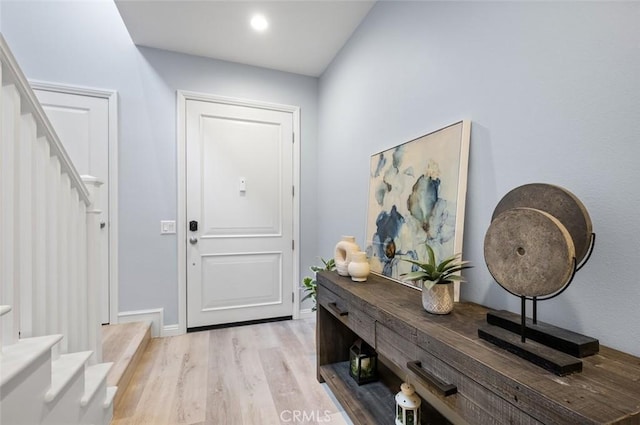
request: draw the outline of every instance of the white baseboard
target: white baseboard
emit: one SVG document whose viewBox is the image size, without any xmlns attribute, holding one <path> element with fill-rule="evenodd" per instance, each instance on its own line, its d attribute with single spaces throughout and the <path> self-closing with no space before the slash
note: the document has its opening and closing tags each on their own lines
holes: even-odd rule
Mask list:
<svg viewBox="0 0 640 425">
<path fill-rule="evenodd" d="M 164 336 L 164 333 L 160 333 L 165 329 L 163 322 L 163 308 L 157 308 L 159 309 L 154 309 L 120 312 L 118 315 L 118 323 L 125 323 L 139 321 L 146 321 L 151 322 L 151 336 L 154 337 Z"/>
<path fill-rule="evenodd" d="M 308 319 L 315 318 L 316 316 L 316 312 L 309 308 L 310 309 L 301 309 L 299 315 L 299 319 Z"/>
<path fill-rule="evenodd" d="M 163 338 L 164 337 L 181 335 L 184 332 L 180 332 L 179 324 L 171 324 L 173 325 L 168 325 L 164 326 L 162 333 Z"/>
</svg>

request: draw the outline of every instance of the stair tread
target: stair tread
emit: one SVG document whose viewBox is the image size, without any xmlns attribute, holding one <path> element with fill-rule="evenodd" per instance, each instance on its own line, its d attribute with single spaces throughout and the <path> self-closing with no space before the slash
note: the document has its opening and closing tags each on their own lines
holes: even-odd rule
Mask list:
<svg viewBox="0 0 640 425">
<path fill-rule="evenodd" d="M 83 407 L 89 404 L 99 389 L 106 380 L 107 375 L 113 364 L 114 363 L 102 363 L 90 366 L 85 369 L 85 392 L 81 400 L 81 404 Z"/>
<path fill-rule="evenodd" d="M 71 382 L 73 378 L 80 369 L 83 369 L 86 363 L 93 353 L 92 350 L 61 355 L 60 358 L 52 363 L 52 379 L 51 386 L 45 395 L 45 401 L 50 402 L 54 400 Z"/>
<path fill-rule="evenodd" d="M 131 322 L 105 326 L 102 327 L 103 341 L 103 361 L 110 362 L 114 362 L 114 366 L 108 376 L 108 384 L 116 386 L 125 386 L 129 382 L 125 375 L 129 372 L 129 368 L 135 368 L 135 361 L 145 349 L 150 338 L 151 330 L 151 322 L 145 321 Z"/>
<path fill-rule="evenodd" d="M 125 392 L 138 364 L 139 364 L 151 339 L 151 331 L 152 323 L 148 321 L 137 321 L 105 326 L 102 327 L 103 343 L 103 361 L 113 361 L 114 365 L 107 378 L 107 386 L 117 386 L 119 390 L 116 395 L 113 403 L 114 411 L 119 409 Z"/>
<path fill-rule="evenodd" d="M 48 335 L 45 336 L 21 339 L 16 343 L 2 348 L 2 356 L 0 359 L 1 368 L 0 369 L 0 386 L 4 385 L 25 369 L 36 359 L 48 351 L 50 352 L 51 348 L 64 337 L 61 335 Z"/>
</svg>

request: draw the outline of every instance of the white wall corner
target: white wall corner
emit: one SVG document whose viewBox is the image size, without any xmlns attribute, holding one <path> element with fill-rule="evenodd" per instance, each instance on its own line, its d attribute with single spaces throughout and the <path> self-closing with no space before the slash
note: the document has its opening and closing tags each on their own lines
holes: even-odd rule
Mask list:
<svg viewBox="0 0 640 425">
<path fill-rule="evenodd" d="M 118 323 L 125 323 L 141 321 L 146 321 L 151 322 L 151 335 L 153 338 L 163 336 L 165 336 L 163 330 L 165 329 L 163 321 L 163 308 L 156 309 L 152 309 L 132 311 L 122 312 L 118 313 Z"/>
</svg>

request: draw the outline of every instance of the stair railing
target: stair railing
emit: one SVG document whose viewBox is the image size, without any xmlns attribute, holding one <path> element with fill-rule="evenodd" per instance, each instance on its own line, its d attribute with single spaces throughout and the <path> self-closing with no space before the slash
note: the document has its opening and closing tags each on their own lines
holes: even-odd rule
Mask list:
<svg viewBox="0 0 640 425">
<path fill-rule="evenodd" d="M 1 34 L 0 35 L 1 75 L 0 112 L 0 306 L 10 306 L 11 310 L 2 316 L 0 330 L 1 345 L 10 345 L 25 337 L 62 334 L 64 338 L 54 351 L 54 358 L 63 353 L 90 350 L 95 353 L 90 363 L 101 362 L 101 342 L 99 308 L 100 294 L 97 277 L 101 272 L 99 264 L 99 208 L 91 201 L 99 199 L 96 193 L 101 183 L 91 176 L 80 176 Z"/>
</svg>

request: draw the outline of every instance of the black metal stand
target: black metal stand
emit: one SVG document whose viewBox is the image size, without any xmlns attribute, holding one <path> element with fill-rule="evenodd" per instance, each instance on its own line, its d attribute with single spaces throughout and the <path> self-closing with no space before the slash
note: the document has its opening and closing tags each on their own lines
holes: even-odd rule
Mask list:
<svg viewBox="0 0 640 425">
<path fill-rule="evenodd" d="M 557 375 L 562 376 L 573 373 L 582 371 L 582 361 L 577 358 L 561 352 L 534 341 L 522 342 L 521 338 L 517 334 L 496 326 L 488 325 L 482 325 L 478 330 L 479 337 L 497 346 L 505 349 Z"/>
<path fill-rule="evenodd" d="M 532 340 L 562 352 L 578 358 L 583 358 L 595 354 L 599 351 L 599 340 L 542 322 L 535 323 L 532 319 L 526 318 L 525 331 L 524 330 L 526 339 Z M 502 310 L 487 313 L 487 323 L 492 326 L 499 327 L 513 333 L 520 335 L 523 342 L 525 338 L 522 338 L 522 319 L 524 316 Z"/>
<path fill-rule="evenodd" d="M 537 316 L 537 303 L 557 297 L 567 289 L 572 282 L 577 271 L 581 269 L 590 258 L 594 248 L 596 235 L 592 233 L 588 253 L 580 264 L 574 259 L 573 271 L 567 283 L 555 293 L 542 298 L 521 296 L 521 314 L 519 315 L 505 311 L 496 311 L 487 313 L 487 326 L 480 327 L 478 331 L 479 337 L 486 340 L 534 363 L 558 375 L 564 375 L 582 370 L 582 362 L 578 359 L 595 354 L 599 351 L 599 340 L 542 322 L 538 323 Z M 526 300 L 532 300 L 532 320 L 526 317 Z M 527 343 L 527 337 L 535 342 Z M 519 342 L 515 335 L 520 334 Z M 513 295 L 517 295 L 507 290 Z"/>
</svg>

